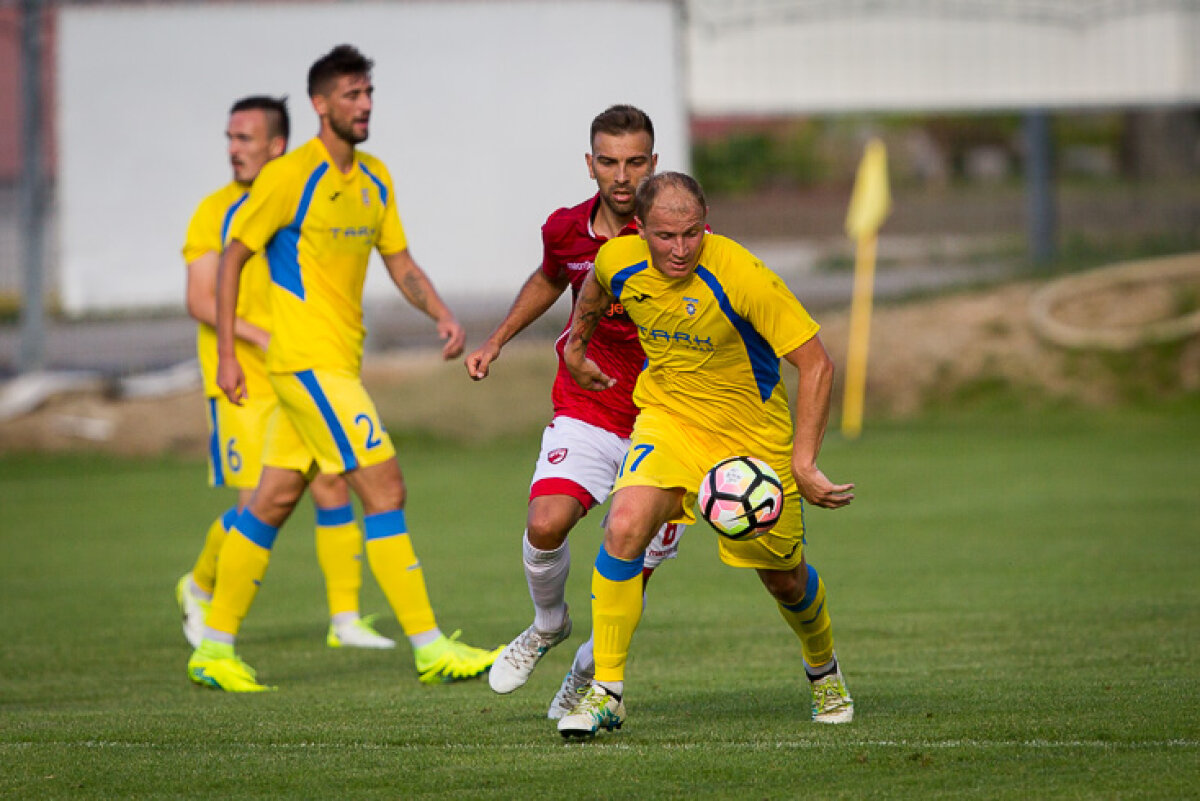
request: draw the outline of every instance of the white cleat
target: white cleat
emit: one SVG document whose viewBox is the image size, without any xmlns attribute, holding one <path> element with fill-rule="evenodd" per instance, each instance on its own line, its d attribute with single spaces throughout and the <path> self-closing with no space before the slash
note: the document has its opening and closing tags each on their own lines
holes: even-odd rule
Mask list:
<svg viewBox="0 0 1200 801">
<path fill-rule="evenodd" d="M 600 684 L 591 681 L 580 695 L 580 699 L 573 711 L 561 718 L 556 726 L 564 739 L 592 739 L 600 728 L 610 731 L 621 728 L 626 716 L 626 710 L 622 698 L 612 694 Z"/>
<path fill-rule="evenodd" d="M 395 647 L 395 641 L 378 633 L 372 625 L 377 615 L 369 615 L 365 617 L 337 624 L 331 623 L 327 636 L 327 645 L 332 648 L 391 649 Z"/>
<path fill-rule="evenodd" d="M 554 632 L 543 632 L 532 626 L 528 628 L 507 645 L 493 664 L 489 673 L 489 684 L 495 693 L 504 694 L 511 693 L 525 684 L 539 661 L 551 648 L 567 639 L 573 629 L 569 614 L 562 628 Z"/>
<path fill-rule="evenodd" d="M 176 598 L 182 617 L 182 628 L 184 636 L 193 649 L 199 648 L 200 644 L 204 637 L 206 618 L 211 605 L 210 601 L 195 593 L 191 572 L 180 578 L 176 586 Z"/>
<path fill-rule="evenodd" d="M 832 673 L 811 682 L 812 700 L 812 720 L 819 723 L 838 724 L 852 721 L 854 712 L 854 704 L 839 668 Z"/>
<path fill-rule="evenodd" d="M 582 699 L 592 681 L 592 676 L 581 674 L 572 669 L 567 672 L 558 691 L 552 700 L 547 713 L 548 719 L 559 720 L 574 711 Z"/>
</svg>

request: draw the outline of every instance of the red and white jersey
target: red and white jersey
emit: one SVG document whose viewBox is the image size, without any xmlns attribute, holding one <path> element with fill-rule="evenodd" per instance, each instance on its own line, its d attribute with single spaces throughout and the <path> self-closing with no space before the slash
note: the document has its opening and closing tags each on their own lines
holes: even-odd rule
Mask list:
<svg viewBox="0 0 1200 801">
<path fill-rule="evenodd" d="M 563 352 L 569 332 L 570 318 L 555 345 L 559 363 L 552 391 L 554 415 L 575 418 L 625 438 L 630 436 L 638 410 L 632 399 L 632 392 L 645 363 L 645 356 L 638 338 L 638 330 L 620 303 L 613 303 L 597 327 L 588 349 L 588 355 L 607 375 L 616 379 L 615 385 L 600 392 L 583 389 L 572 378 L 564 363 Z M 607 239 L 593 231 L 592 219 L 600 199 L 598 194 L 581 204 L 553 212 L 542 227 L 544 256 L 541 269 L 548 278 L 557 279 L 565 273 L 571 281 L 572 310 L 600 247 Z M 636 234 L 636 228 L 631 224 L 621 231 L 621 235 Z"/>
</svg>

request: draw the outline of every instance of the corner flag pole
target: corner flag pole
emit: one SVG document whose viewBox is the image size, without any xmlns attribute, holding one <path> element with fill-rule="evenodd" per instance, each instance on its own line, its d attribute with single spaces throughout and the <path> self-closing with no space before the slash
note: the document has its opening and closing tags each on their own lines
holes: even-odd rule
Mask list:
<svg viewBox="0 0 1200 801">
<path fill-rule="evenodd" d="M 887 171 L 886 149 L 882 141 L 876 138 L 869 141 L 858 169 L 845 227 L 847 233 L 856 243 L 855 273 L 851 309 L 846 378 L 843 401 L 842 434 L 853 440 L 861 434 L 864 402 L 878 230 L 890 212 L 891 202 Z"/>
</svg>

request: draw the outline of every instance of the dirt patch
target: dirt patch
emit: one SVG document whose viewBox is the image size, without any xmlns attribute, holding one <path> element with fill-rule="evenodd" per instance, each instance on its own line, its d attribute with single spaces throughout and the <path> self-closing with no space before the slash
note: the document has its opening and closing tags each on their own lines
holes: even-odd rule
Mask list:
<svg viewBox="0 0 1200 801">
<path fill-rule="evenodd" d="M 1091 406 L 1114 404 L 1131 396 L 1200 391 L 1200 338 L 1120 357 L 1068 352 L 1037 339 L 1026 314 L 1035 283 L 1019 283 L 992 289 L 957 293 L 923 301 L 876 307 L 872 323 L 867 393 L 867 417 L 903 418 L 937 402 L 952 402 L 981 386 L 1005 386 L 1029 401 L 1059 400 Z M 550 415 L 549 391 L 555 365 L 551 342 L 542 340 L 512 342 L 485 382 L 471 382 L 459 360 L 445 364 L 433 351 L 400 351 L 369 355 L 364 367 L 364 380 L 390 428 L 472 440 L 536 431 Z M 207 440 L 203 398 L 198 389 L 164 399 L 123 401 L 92 393 L 56 398 L 35 412 L 0 424 L 0 451 L 54 451 L 101 450 L 130 455 L 172 454 L 203 455 Z M 1158 317 L 1163 295 L 1150 291 L 1088 300 L 1100 315 L 1119 307 L 1123 321 Z M 849 313 L 840 311 L 820 314 L 823 341 L 840 368 L 845 362 Z M 836 392 L 833 419 L 837 419 L 840 385 Z M 1071 315 L 1087 314 L 1076 307 Z"/>
</svg>

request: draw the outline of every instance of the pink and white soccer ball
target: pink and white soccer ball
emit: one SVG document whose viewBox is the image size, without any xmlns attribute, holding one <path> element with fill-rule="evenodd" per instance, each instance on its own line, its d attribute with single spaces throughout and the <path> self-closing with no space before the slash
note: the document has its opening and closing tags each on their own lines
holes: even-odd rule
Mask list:
<svg viewBox="0 0 1200 801">
<path fill-rule="evenodd" d="M 783 508 L 783 489 L 778 475 L 763 461 L 748 455 L 724 459 L 707 472 L 700 486 L 697 501 L 702 515 L 719 534 L 733 540 L 747 540 L 756 538 L 770 530 L 778 520 Z"/>
</svg>

